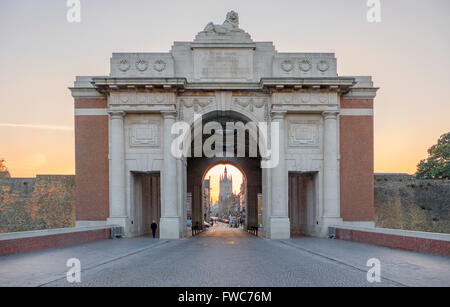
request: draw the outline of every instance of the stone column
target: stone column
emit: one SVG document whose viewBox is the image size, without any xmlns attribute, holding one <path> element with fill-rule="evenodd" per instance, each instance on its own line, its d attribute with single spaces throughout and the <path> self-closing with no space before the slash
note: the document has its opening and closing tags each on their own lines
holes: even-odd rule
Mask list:
<svg viewBox="0 0 450 307">
<path fill-rule="evenodd" d="M 288 214 L 287 183 L 288 176 L 285 164 L 285 112 L 272 112 L 272 127 L 276 127 L 278 123 L 279 131 L 278 137 L 279 147 L 279 160 L 278 165 L 271 169 L 271 206 L 270 229 L 270 239 L 286 239 L 290 237 L 290 226 Z M 277 140 L 271 139 L 271 150 L 274 151 L 274 143 Z"/>
<path fill-rule="evenodd" d="M 164 159 L 162 177 L 162 195 L 160 229 L 160 237 L 166 239 L 180 239 L 180 219 L 177 206 L 177 187 L 178 183 L 177 176 L 177 160 L 171 151 L 171 147 L 173 136 L 171 130 L 176 118 L 176 112 L 171 111 L 169 112 L 162 112 L 164 120 L 164 128 L 163 126 L 164 134 L 164 146 L 163 151 Z"/>
<path fill-rule="evenodd" d="M 270 227 L 271 205 L 270 207 L 271 202 L 270 179 L 270 169 L 266 168 L 262 168 L 262 187 L 263 209 L 263 237 L 265 238 L 269 238 L 270 240 Z M 262 161 L 267 159 L 263 157 Z"/>
<path fill-rule="evenodd" d="M 111 143 L 110 147 L 111 169 L 110 173 L 111 179 L 110 217 L 108 219 L 108 224 L 116 224 L 125 227 L 126 217 L 127 219 L 126 204 L 126 197 L 125 184 L 126 180 L 125 163 L 124 125 L 124 118 L 125 112 L 119 111 L 109 112 L 111 123 Z"/>
<path fill-rule="evenodd" d="M 178 214 L 181 220 L 180 221 L 180 238 L 184 237 L 185 236 L 186 224 L 186 220 L 185 216 L 186 208 L 184 208 L 185 198 L 184 196 L 185 194 L 183 190 L 183 183 L 184 179 L 183 174 L 183 162 L 182 158 L 178 158 L 176 163 L 177 181 L 177 200 Z"/>
<path fill-rule="evenodd" d="M 337 122 L 339 111 L 327 111 L 322 113 L 324 120 L 324 135 L 323 148 L 324 152 L 323 169 L 323 211 L 324 227 L 323 232 L 326 233 L 328 227 L 334 224 L 338 224 L 341 222 L 340 215 L 339 189 L 339 166 L 338 159 L 339 155 L 338 148 L 338 127 Z"/>
</svg>

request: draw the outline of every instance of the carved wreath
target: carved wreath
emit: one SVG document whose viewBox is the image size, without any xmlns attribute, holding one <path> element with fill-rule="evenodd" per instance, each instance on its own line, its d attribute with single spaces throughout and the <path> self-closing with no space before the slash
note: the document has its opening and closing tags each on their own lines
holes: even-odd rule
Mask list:
<svg viewBox="0 0 450 307">
<path fill-rule="evenodd" d="M 143 71 L 147 70 L 148 66 L 148 62 L 144 60 L 141 59 L 136 62 L 136 67 L 139 71 L 143 72 Z"/>
<path fill-rule="evenodd" d="M 123 72 L 125 72 L 129 70 L 130 66 L 129 62 L 125 59 L 122 59 L 119 64 L 119 69 Z"/>
<path fill-rule="evenodd" d="M 281 68 L 286 72 L 291 72 L 294 67 L 294 65 L 291 60 L 284 60 L 281 64 Z"/>
<path fill-rule="evenodd" d="M 299 62 L 299 66 L 300 70 L 304 72 L 308 72 L 312 67 L 312 66 L 311 62 L 307 59 L 304 59 Z"/>
<path fill-rule="evenodd" d="M 323 60 L 321 60 L 317 65 L 317 69 L 322 72 L 324 72 L 328 70 L 329 68 L 329 63 L 327 61 Z"/>
<path fill-rule="evenodd" d="M 153 66 L 154 70 L 160 72 L 164 70 L 165 70 L 166 66 L 166 64 L 163 60 L 159 59 L 160 60 L 155 61 Z"/>
</svg>

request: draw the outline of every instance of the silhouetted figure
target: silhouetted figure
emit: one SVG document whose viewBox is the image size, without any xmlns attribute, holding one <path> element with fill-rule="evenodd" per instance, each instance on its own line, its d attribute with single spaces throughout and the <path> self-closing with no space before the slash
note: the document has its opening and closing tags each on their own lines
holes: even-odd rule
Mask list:
<svg viewBox="0 0 450 307">
<path fill-rule="evenodd" d="M 151 225 L 152 235 L 154 239 L 156 236 L 156 231 L 158 226 L 157 225 L 155 221 L 156 220 L 153 220 Z"/>
</svg>

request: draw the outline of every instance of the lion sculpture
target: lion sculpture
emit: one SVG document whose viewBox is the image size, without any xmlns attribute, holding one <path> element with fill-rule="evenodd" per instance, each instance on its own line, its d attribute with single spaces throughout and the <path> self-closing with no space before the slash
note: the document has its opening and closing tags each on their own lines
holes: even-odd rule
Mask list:
<svg viewBox="0 0 450 307">
<path fill-rule="evenodd" d="M 231 11 L 227 13 L 226 18 L 222 25 L 216 25 L 211 22 L 205 27 L 204 31 L 209 32 L 214 32 L 218 34 L 225 34 L 229 32 L 242 32 L 244 31 L 239 28 L 239 18 L 238 14 L 234 11 Z"/>
</svg>

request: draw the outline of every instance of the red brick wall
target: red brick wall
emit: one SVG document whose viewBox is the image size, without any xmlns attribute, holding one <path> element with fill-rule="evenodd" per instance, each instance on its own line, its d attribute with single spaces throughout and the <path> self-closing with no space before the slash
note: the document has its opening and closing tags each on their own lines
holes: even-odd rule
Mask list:
<svg viewBox="0 0 450 307">
<path fill-rule="evenodd" d="M 336 238 L 344 240 L 353 241 L 378 245 L 399 249 L 421 252 L 438 254 L 448 256 L 450 256 L 450 242 L 446 241 L 437 240 L 404 236 L 371 232 L 368 232 L 357 230 L 344 229 L 336 228 Z"/>
<path fill-rule="evenodd" d="M 108 144 L 108 115 L 75 115 L 75 155 L 76 177 L 75 181 L 76 185 L 76 220 L 106 220 L 109 215 L 109 166 L 108 155 L 109 151 Z M 106 99 L 75 99 L 75 106 L 83 108 L 106 108 Z"/>
<path fill-rule="evenodd" d="M 6 240 L 0 241 L 0 255 L 4 255 L 47 248 L 52 248 L 72 245 L 107 239 L 110 238 L 110 228 L 104 229 L 67 233 L 36 237 L 25 238 Z"/>
<path fill-rule="evenodd" d="M 341 216 L 344 221 L 374 221 L 374 180 L 373 175 L 374 169 L 373 120 L 373 116 L 350 116 L 340 115 L 340 200 Z M 367 109 L 372 108 L 373 100 L 363 99 L 341 99 L 341 109 L 352 109 L 356 108 Z"/>
<path fill-rule="evenodd" d="M 341 108 L 344 109 L 373 109 L 373 99 L 347 99 L 343 98 L 342 100 L 341 98 Z"/>
<path fill-rule="evenodd" d="M 83 98 L 79 98 L 75 99 L 75 108 L 107 108 L 107 100 L 105 99 L 101 99 Z"/>
</svg>

